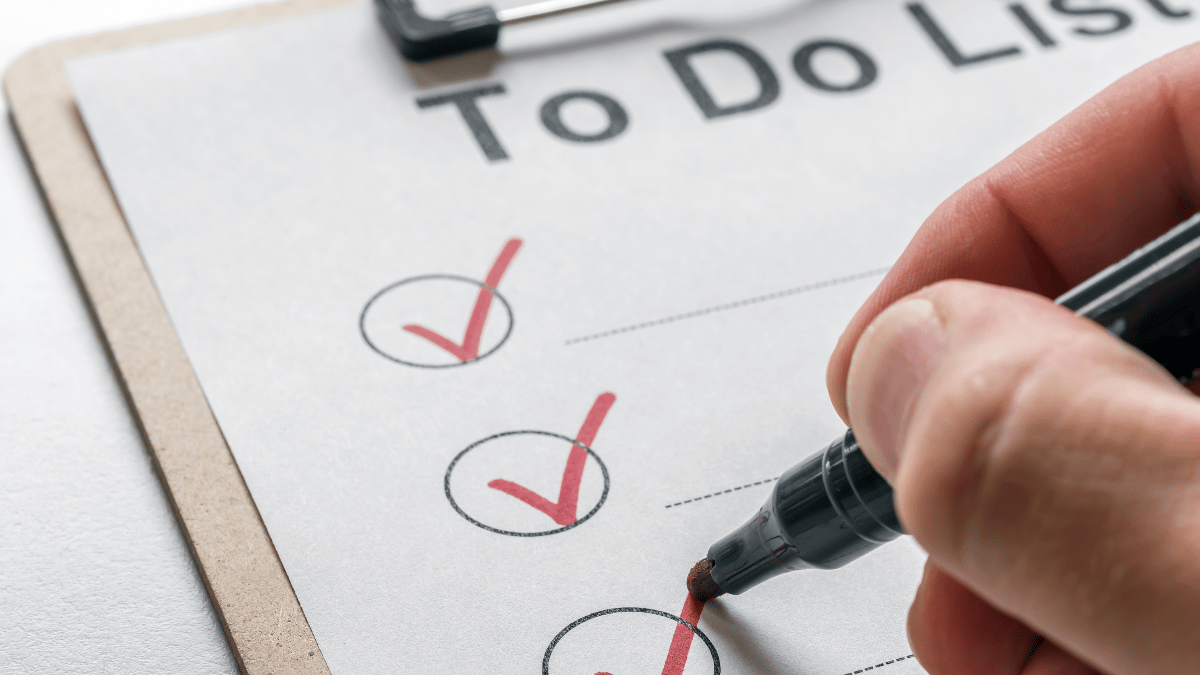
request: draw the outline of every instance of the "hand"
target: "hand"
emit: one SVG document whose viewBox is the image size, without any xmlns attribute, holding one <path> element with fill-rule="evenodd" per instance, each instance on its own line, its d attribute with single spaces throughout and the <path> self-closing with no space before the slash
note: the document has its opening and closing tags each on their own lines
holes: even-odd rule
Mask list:
<svg viewBox="0 0 1200 675">
<path fill-rule="evenodd" d="M 934 675 L 1200 673 L 1200 402 L 1148 357 L 1050 300 L 1200 210 L 1200 48 L 1199 44 L 1169 55 L 1125 77 L 953 195 L 930 216 L 892 270 L 851 322 L 829 362 L 828 384 L 833 402 L 875 466 L 894 485 L 900 520 L 929 554 L 926 572 L 909 615 L 909 636 L 920 663 Z"/>
</svg>

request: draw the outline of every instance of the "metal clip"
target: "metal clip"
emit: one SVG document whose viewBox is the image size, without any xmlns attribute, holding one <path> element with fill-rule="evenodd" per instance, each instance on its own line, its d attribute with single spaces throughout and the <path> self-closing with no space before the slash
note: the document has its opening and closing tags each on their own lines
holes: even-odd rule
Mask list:
<svg viewBox="0 0 1200 675">
<path fill-rule="evenodd" d="M 493 47 L 497 42 L 501 26 L 527 22 L 625 1 L 621 0 L 547 0 L 515 8 L 496 10 L 489 5 L 456 12 L 440 19 L 427 18 L 418 12 L 412 0 L 375 0 L 383 24 L 403 56 L 412 61 L 423 61 L 450 56 L 469 51 Z"/>
</svg>

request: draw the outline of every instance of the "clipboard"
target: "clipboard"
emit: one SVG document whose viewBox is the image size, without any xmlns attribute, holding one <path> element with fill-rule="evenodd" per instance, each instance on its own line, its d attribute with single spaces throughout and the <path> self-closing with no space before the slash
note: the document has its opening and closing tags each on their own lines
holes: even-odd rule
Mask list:
<svg viewBox="0 0 1200 675">
<path fill-rule="evenodd" d="M 279 556 L 203 390 L 177 330 L 156 287 L 83 124 L 63 67 L 67 59 L 268 22 L 350 4 L 347 0 L 294 0 L 282 3 L 56 43 L 27 54 L 15 63 L 5 78 L 14 123 L 76 269 L 147 444 L 243 673 L 329 672 Z M 457 79 L 453 70 L 432 65 L 410 71 L 420 89 Z M 567 345 L 625 331 L 627 327 L 566 340 Z M 684 86 L 707 119 L 713 113 L 684 81 Z M 933 42 L 954 69 L 962 66 L 941 43 Z M 474 66 L 495 58 L 495 52 L 476 52 Z M 557 138 L 579 142 L 554 129 L 543 113 L 542 122 Z M 711 497 L 716 493 L 662 506 L 667 509 Z M 1015 54 L 1016 50 L 988 52 L 988 59 Z M 804 69 L 796 65 L 797 76 L 814 88 Z M 693 315 L 680 313 L 659 321 L 655 325 Z M 925 34 L 932 39 L 935 34 L 914 14 Z M 842 92 L 858 88 L 859 82 L 830 90 Z M 554 637 L 543 661 L 543 670 L 557 641 Z M 264 513 L 269 514 L 269 499 L 259 494 Z M 585 616 L 569 626 L 615 609 Z M 479 142 L 489 162 L 496 158 Z M 320 623 L 320 613 L 310 606 L 315 622 Z M 130 222 L 138 223 L 135 211 L 129 210 Z M 253 481 L 252 466 L 245 464 L 246 473 Z M 465 520 L 486 529 L 459 510 Z M 778 293 L 753 299 L 780 297 Z"/>
<path fill-rule="evenodd" d="M 330 672 L 261 518 L 124 219 L 77 110 L 63 66 L 65 60 L 90 54 L 165 41 L 275 20 L 347 4 L 356 0 L 292 0 L 60 41 L 27 52 L 3 76 L 12 122 L 88 302 L 143 438 L 241 671 L 249 675 L 290 673 L 319 675 Z"/>
</svg>

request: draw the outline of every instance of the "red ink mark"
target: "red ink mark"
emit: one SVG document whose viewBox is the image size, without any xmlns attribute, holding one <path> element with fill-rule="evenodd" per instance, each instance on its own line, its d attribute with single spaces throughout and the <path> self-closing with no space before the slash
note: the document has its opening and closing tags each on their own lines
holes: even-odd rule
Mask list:
<svg viewBox="0 0 1200 675">
<path fill-rule="evenodd" d="M 685 668 L 692 641 L 695 634 L 692 630 L 683 624 L 677 623 L 663 669 L 662 675 L 682 675 Z M 680 618 L 694 626 L 698 625 L 705 602 L 696 599 L 689 593 L 685 602 Z M 601 670 L 594 675 L 610 675 L 612 674 Z"/>
<path fill-rule="evenodd" d="M 466 328 L 465 336 L 461 345 L 439 334 L 420 325 L 412 324 L 402 326 L 404 330 L 426 339 L 448 352 L 463 362 L 478 358 L 482 333 L 492 302 L 496 288 L 522 243 L 520 238 L 512 238 L 506 242 L 501 252 L 490 269 L 480 290 Z"/>
<path fill-rule="evenodd" d="M 661 675 L 682 675 L 684 670 L 691 645 L 695 633 L 689 628 L 682 624 L 677 624 Z M 681 614 L 681 618 L 694 626 L 698 624 L 705 603 L 695 598 L 689 592 Z"/>
<path fill-rule="evenodd" d="M 578 444 L 572 444 L 562 479 L 557 504 L 518 484 L 502 479 L 496 479 L 489 482 L 489 487 L 503 492 L 522 501 L 549 516 L 559 525 L 566 526 L 576 522 L 576 516 L 579 491 L 588 454 L 582 446 L 591 446 L 600 427 L 615 400 L 615 395 L 611 393 L 604 393 L 597 397 L 575 439 Z"/>
</svg>

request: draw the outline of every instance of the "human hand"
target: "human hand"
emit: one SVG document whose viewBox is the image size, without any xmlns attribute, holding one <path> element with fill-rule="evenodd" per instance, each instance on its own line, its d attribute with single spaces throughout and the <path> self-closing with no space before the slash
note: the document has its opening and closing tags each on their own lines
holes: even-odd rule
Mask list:
<svg viewBox="0 0 1200 675">
<path fill-rule="evenodd" d="M 1199 45 L 1178 51 L 1128 75 L 956 193 L 935 211 L 844 333 L 830 361 L 827 378 L 833 402 L 876 468 L 893 484 L 901 521 L 930 555 L 929 563 L 909 616 L 910 639 L 920 663 L 934 675 L 1200 673 L 1200 402 L 1153 361 L 1095 324 L 1051 303 L 1053 298 L 1156 237 L 1200 208 L 1200 51 Z"/>
</svg>

